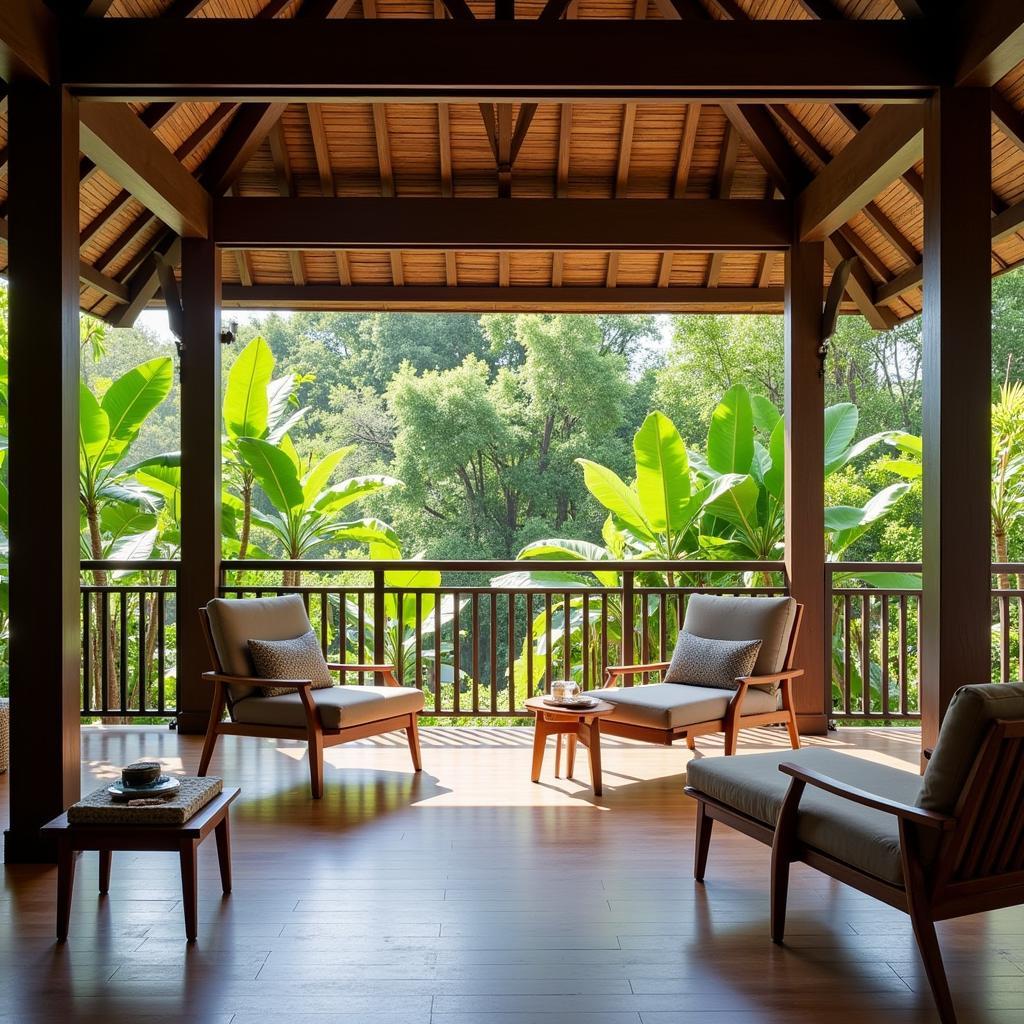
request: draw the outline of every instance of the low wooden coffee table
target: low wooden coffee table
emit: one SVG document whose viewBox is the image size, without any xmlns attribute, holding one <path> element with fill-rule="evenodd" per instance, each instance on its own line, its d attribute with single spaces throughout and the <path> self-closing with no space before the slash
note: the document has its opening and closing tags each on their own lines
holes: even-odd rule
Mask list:
<svg viewBox="0 0 1024 1024">
<path fill-rule="evenodd" d="M 111 824 L 69 824 L 65 812 L 44 826 L 42 831 L 55 834 L 58 850 L 57 940 L 63 942 L 67 940 L 73 891 L 76 851 L 99 850 L 99 893 L 108 893 L 112 851 L 178 851 L 180 859 L 186 938 L 190 942 L 197 938 L 197 847 L 211 832 L 215 832 L 223 893 L 228 894 L 232 888 L 228 808 L 241 791 L 237 788 L 225 788 L 181 825 Z"/>
<path fill-rule="evenodd" d="M 545 703 L 543 697 L 531 697 L 526 702 L 526 706 L 536 717 L 533 749 L 532 782 L 539 782 L 547 736 L 557 735 L 555 775 L 559 777 L 561 754 L 561 735 L 568 735 L 567 764 L 567 777 L 571 778 L 573 774 L 577 739 L 589 750 L 592 785 L 595 796 L 602 796 L 602 786 L 600 744 L 600 719 L 616 710 L 612 704 L 598 700 L 593 708 L 573 710 L 556 708 Z"/>
</svg>

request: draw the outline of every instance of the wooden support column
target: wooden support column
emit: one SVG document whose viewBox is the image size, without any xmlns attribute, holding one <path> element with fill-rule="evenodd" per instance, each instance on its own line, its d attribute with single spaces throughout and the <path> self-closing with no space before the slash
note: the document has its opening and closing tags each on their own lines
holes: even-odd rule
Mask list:
<svg viewBox="0 0 1024 1024">
<path fill-rule="evenodd" d="M 12 82 L 9 109 L 11 135 L 9 229 L 10 265 L 9 375 L 10 694 L 11 709 L 10 826 L 5 836 L 6 862 L 53 862 L 56 850 L 41 838 L 38 828 L 80 797 L 80 713 L 78 412 L 79 396 L 78 110 L 76 101 L 62 89 L 26 79 Z M 39 500 L 40 467 L 47 467 L 46 500 Z"/>
<path fill-rule="evenodd" d="M 986 88 L 942 88 L 928 102 L 925 123 L 924 307 L 923 412 L 923 588 L 920 632 L 922 739 L 925 746 L 934 745 L 943 716 L 954 691 L 964 684 L 990 681 L 991 563 L 991 285 L 990 278 L 991 214 L 990 94 Z"/>
<path fill-rule="evenodd" d="M 177 606 L 178 677 L 178 730 L 183 733 L 201 733 L 206 730 L 211 698 L 208 685 L 203 683 L 200 675 L 211 668 L 208 651 L 200 627 L 198 609 L 218 594 L 221 550 L 220 509 L 221 477 L 221 360 L 219 332 L 221 284 L 219 251 L 211 241 L 187 238 L 182 240 L 182 271 L 181 292 L 184 320 L 181 362 L 182 537 Z"/>
<path fill-rule="evenodd" d="M 806 673 L 795 685 L 799 729 L 803 733 L 825 733 L 831 708 L 831 661 L 829 649 L 829 614 L 824 571 L 824 387 L 817 353 L 821 339 L 823 300 L 824 248 L 822 242 L 795 242 L 787 252 L 785 270 L 785 562 L 792 596 L 805 606 L 796 662 Z"/>
</svg>

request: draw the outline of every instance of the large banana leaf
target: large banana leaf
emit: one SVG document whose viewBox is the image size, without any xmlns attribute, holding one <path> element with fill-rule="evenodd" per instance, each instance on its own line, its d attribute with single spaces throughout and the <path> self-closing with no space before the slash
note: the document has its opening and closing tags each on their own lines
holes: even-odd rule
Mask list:
<svg viewBox="0 0 1024 1024">
<path fill-rule="evenodd" d="M 684 518 L 691 491 L 689 466 L 686 448 L 676 428 L 670 419 L 661 412 L 650 413 L 635 435 L 633 443 L 637 470 L 636 490 L 645 520 L 654 531 L 668 533 L 669 540 L 687 525 Z"/>
<path fill-rule="evenodd" d="M 782 417 L 780 412 L 770 400 L 760 395 L 752 395 L 751 404 L 754 425 L 757 430 L 766 436 L 770 436 Z"/>
<path fill-rule="evenodd" d="M 715 484 L 719 484 L 724 480 L 725 484 L 720 491 L 709 496 L 706 507 L 710 513 L 747 532 L 751 531 L 755 525 L 758 489 L 756 482 L 749 476 L 730 475 L 719 479 Z"/>
<path fill-rule="evenodd" d="M 110 439 L 110 425 L 108 416 L 90 390 L 84 383 L 80 383 L 80 405 L 79 430 L 80 450 L 86 461 L 92 464 L 96 463 Z"/>
<path fill-rule="evenodd" d="M 736 385 L 727 391 L 713 412 L 707 439 L 707 460 L 711 468 L 719 473 L 749 473 L 754 452 L 753 447 L 754 422 L 749 393 L 743 385 Z"/>
<path fill-rule="evenodd" d="M 337 466 L 353 451 L 355 446 L 348 446 L 336 450 L 325 456 L 306 473 L 301 479 L 305 504 L 312 504 L 326 485 Z"/>
<path fill-rule="evenodd" d="M 109 421 L 110 438 L 128 445 L 135 440 L 144 421 L 154 409 L 162 403 L 169 393 L 173 382 L 173 366 L 170 357 L 158 357 L 133 368 L 114 381 L 107 390 L 100 404 Z"/>
<path fill-rule="evenodd" d="M 607 549 L 589 542 L 572 539 L 562 539 L 554 538 L 534 542 L 524 547 L 516 556 L 521 559 L 532 559 L 599 561 L 608 560 L 610 555 Z M 618 587 L 619 573 L 608 570 L 590 570 L 596 579 L 605 587 Z"/>
<path fill-rule="evenodd" d="M 396 478 L 385 475 L 368 475 L 347 479 L 332 486 L 321 492 L 313 504 L 313 508 L 319 513 L 336 512 L 356 501 L 387 488 L 403 486 L 401 481 Z"/>
<path fill-rule="evenodd" d="M 824 460 L 827 473 L 832 471 L 827 467 L 841 463 L 855 436 L 859 417 L 857 407 L 850 403 L 841 403 L 825 408 L 824 425 Z"/>
<path fill-rule="evenodd" d="M 776 423 L 771 433 L 769 441 L 769 454 L 771 465 L 764 473 L 764 485 L 768 492 L 778 501 L 783 501 L 785 466 L 785 422 L 781 417 Z"/>
<path fill-rule="evenodd" d="M 229 372 L 223 407 L 223 417 L 228 436 L 233 439 L 241 437 L 262 437 L 267 433 L 269 408 L 268 391 L 274 367 L 274 357 L 267 342 L 261 337 L 255 337 L 239 354 Z"/>
<path fill-rule="evenodd" d="M 295 464 L 288 453 L 262 439 L 242 437 L 237 440 L 239 451 L 274 508 L 280 511 L 285 511 L 302 506 L 304 498 L 303 490 Z"/>
<path fill-rule="evenodd" d="M 587 459 L 576 459 L 577 463 L 583 468 L 585 484 L 597 500 L 607 509 L 638 538 L 653 543 L 655 539 L 654 532 L 645 517 L 639 497 L 635 489 L 627 485 L 610 469 Z"/>
<path fill-rule="evenodd" d="M 888 513 L 909 490 L 909 485 L 900 483 L 890 485 L 870 498 L 860 511 L 861 515 L 860 522 L 852 526 L 833 532 L 831 536 L 830 553 L 833 558 L 837 557 L 868 530 L 871 524 Z"/>
</svg>

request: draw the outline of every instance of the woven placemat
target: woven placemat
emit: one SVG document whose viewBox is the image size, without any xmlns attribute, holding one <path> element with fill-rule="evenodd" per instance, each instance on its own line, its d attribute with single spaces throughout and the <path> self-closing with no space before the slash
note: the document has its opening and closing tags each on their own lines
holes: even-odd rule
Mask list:
<svg viewBox="0 0 1024 1024">
<path fill-rule="evenodd" d="M 112 801 L 107 785 L 91 793 L 68 809 L 67 816 L 69 824 L 99 824 L 182 825 L 221 791 L 223 786 L 222 779 L 214 777 L 179 777 L 180 787 L 175 797 L 159 805 L 135 807 Z"/>
</svg>

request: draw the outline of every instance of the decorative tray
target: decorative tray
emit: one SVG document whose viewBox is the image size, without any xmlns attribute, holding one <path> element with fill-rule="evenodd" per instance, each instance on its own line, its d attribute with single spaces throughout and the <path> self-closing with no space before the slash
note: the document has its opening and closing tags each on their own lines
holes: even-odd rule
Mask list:
<svg viewBox="0 0 1024 1024">
<path fill-rule="evenodd" d="M 570 700 L 559 700 L 549 697 L 543 697 L 544 704 L 553 708 L 569 710 L 585 710 L 595 707 L 600 702 L 596 699 L 587 697 Z"/>
</svg>

